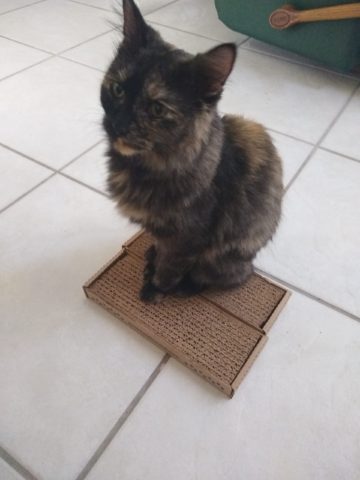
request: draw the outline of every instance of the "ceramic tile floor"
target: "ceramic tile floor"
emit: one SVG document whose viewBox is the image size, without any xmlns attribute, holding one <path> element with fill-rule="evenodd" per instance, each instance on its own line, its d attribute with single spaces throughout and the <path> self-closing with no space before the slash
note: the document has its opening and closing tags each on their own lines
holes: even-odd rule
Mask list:
<svg viewBox="0 0 360 480">
<path fill-rule="evenodd" d="M 257 268 L 295 292 L 270 333 L 270 340 L 231 402 L 157 348 L 84 298 L 81 284 L 103 264 L 136 229 L 117 213 L 106 195 L 103 135 L 100 130 L 99 82 L 119 35 L 108 22 L 116 17 L 111 8 L 112 0 L 0 0 L 0 331 L 0 480 L 65 480 L 213 480 L 359 480 L 360 465 L 360 102 L 360 78 L 341 75 L 304 59 L 232 32 L 218 21 L 212 0 L 140 0 L 144 14 L 167 40 L 193 52 L 208 49 L 220 41 L 236 41 L 239 57 L 220 106 L 221 110 L 244 114 L 266 124 L 284 161 L 286 191 L 282 224 L 273 242 L 257 258 Z"/>
</svg>

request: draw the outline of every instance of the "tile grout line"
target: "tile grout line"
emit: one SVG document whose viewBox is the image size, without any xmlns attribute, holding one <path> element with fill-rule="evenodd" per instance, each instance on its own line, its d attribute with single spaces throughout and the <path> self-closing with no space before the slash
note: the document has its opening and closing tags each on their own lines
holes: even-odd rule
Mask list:
<svg viewBox="0 0 360 480">
<path fill-rule="evenodd" d="M 27 43 L 25 43 L 7 36 L 0 34 L 0 38 L 7 40 L 43 53 L 48 55 L 49 57 L 46 58 L 25 68 L 25 69 L 30 68 L 38 63 L 39 63 L 53 57 L 60 57 L 64 54 L 91 41 L 95 40 L 100 37 L 108 34 L 115 30 L 110 26 L 109 29 L 105 31 L 91 37 L 63 50 L 57 52 L 53 52 L 49 50 L 45 50 L 39 47 L 36 47 Z M 19 70 L 19 71 L 14 73 L 14 74 L 18 73 L 23 70 Z M 89 68 L 94 68 L 93 66 Z M 6 78 L 8 77 L 3 77 Z"/>
<path fill-rule="evenodd" d="M 1 214 L 14 205 L 20 201 L 39 187 L 55 176 L 58 175 L 82 186 L 85 188 L 103 196 L 103 197 L 110 198 L 108 194 L 89 185 L 71 176 L 60 171 L 52 171 L 54 172 L 28 190 L 11 202 L 1 209 L 0 210 L 0 214 Z"/>
<path fill-rule="evenodd" d="M 293 135 L 282 132 L 269 127 L 265 126 L 266 130 L 269 132 L 281 135 L 291 139 L 302 143 L 310 146 L 314 147 L 315 144 L 309 141 L 305 140 L 301 138 L 296 137 Z"/>
<path fill-rule="evenodd" d="M 0 214 L 7 210 L 39 187 L 52 178 L 57 174 L 86 188 L 105 197 L 109 198 L 108 194 L 89 185 L 61 171 L 71 164 L 79 159 L 88 152 L 94 148 L 102 142 L 101 140 L 84 151 L 78 155 L 69 162 L 59 169 L 52 168 L 47 165 L 24 154 L 12 148 L 7 146 L 0 143 L 0 146 L 6 149 L 15 153 L 20 156 L 45 168 L 48 169 L 51 174 L 40 182 L 38 183 L 1 209 L 0 210 Z"/>
<path fill-rule="evenodd" d="M 71 181 L 89 189 L 94 192 L 99 194 L 107 198 L 110 198 L 108 194 L 92 186 L 85 183 L 78 179 L 60 171 L 58 171 L 55 173 Z"/>
<path fill-rule="evenodd" d="M 19 474 L 26 480 L 38 480 L 31 472 L 20 463 L 11 455 L 3 448 L 0 445 L 0 458 L 14 470 Z"/>
<path fill-rule="evenodd" d="M 176 27 L 163 24 L 156 21 L 145 18 L 148 22 L 149 23 L 155 25 L 164 27 L 173 30 L 190 35 L 197 37 L 206 39 L 211 41 L 221 43 L 221 42 L 225 43 L 223 41 L 218 39 L 199 34 L 184 30 L 180 29 Z"/>
<path fill-rule="evenodd" d="M 359 163 L 360 162 L 360 158 L 358 159 L 342 153 L 340 152 L 338 152 L 328 148 L 320 146 L 319 149 L 336 155 L 352 161 L 355 162 Z"/>
<path fill-rule="evenodd" d="M 101 73 L 103 76 L 105 72 L 105 71 L 100 69 L 96 67 L 94 67 L 84 63 L 82 63 L 76 60 L 74 60 L 65 56 L 55 55 L 51 58 L 56 58 L 67 61 L 92 70 Z M 100 90 L 100 82 L 99 84 L 99 92 Z"/>
<path fill-rule="evenodd" d="M 48 55 L 47 57 L 43 59 L 8 75 L 0 79 L 0 83 L 1 82 L 26 71 L 50 60 L 58 58 L 84 67 L 98 72 L 104 73 L 104 71 L 100 69 L 73 59 L 66 57 L 66 53 L 72 50 L 104 35 L 111 33 L 115 29 L 111 29 L 107 31 L 90 38 L 80 43 L 59 52 L 55 53 L 35 47 L 25 43 L 18 41 L 6 36 L 0 35 L 0 38 L 3 38 L 9 41 L 17 43 L 21 45 L 38 51 Z M 185 33 L 197 37 L 203 38 L 214 41 L 214 39 L 212 39 L 188 32 L 182 31 Z M 167 28 L 174 29 L 171 27 L 165 27 Z M 181 31 L 176 29 L 174 30 Z"/>
<path fill-rule="evenodd" d="M 113 1 L 113 3 L 112 8 L 106 8 L 100 7 L 83 2 L 80 0 L 69 0 L 73 3 L 79 4 L 88 7 L 96 9 L 102 11 L 110 12 L 114 12 L 114 8 L 118 8 L 117 7 L 114 3 L 118 3 L 120 7 L 120 0 L 117 0 Z M 143 15 L 145 18 L 145 16 L 155 12 L 178 1 L 179 0 L 172 0 L 167 3 L 150 11 Z M 122 16 L 121 12 L 120 15 Z"/>
<path fill-rule="evenodd" d="M 177 2 L 179 0 L 170 0 L 169 2 L 159 7 L 155 8 L 155 9 L 150 11 L 143 15 L 145 19 L 146 16 L 156 12 Z"/>
<path fill-rule="evenodd" d="M 63 55 L 74 49 L 83 45 L 102 36 L 110 33 L 116 29 L 111 27 L 110 29 L 63 50 L 56 53 L 37 47 L 31 45 L 0 34 L 0 38 L 7 40 L 43 53 L 50 56 L 42 60 L 0 79 L 0 81 L 4 80 L 14 75 L 30 68 L 51 58 L 62 58 L 92 69 L 103 72 L 102 70 L 88 65 L 76 60 L 70 59 Z M 178 29 L 175 27 L 163 25 L 157 22 L 147 21 L 151 24 L 152 22 L 156 25 L 162 26 L 166 28 L 184 33 L 194 37 L 203 38 L 211 41 L 220 42 L 219 40 L 190 32 Z M 99 9 L 99 7 L 94 7 L 90 5 L 84 4 L 75 0 L 69 0 L 70 2 L 93 8 Z M 238 48 L 244 44 L 248 39 L 248 37 L 238 43 L 234 42 Z M 150 15 L 165 7 L 161 6 L 145 15 Z M 174 0 L 165 5 L 166 6 L 171 5 L 179 0 Z M 110 12 L 110 10 L 100 9 L 102 12 Z M 47 0 L 40 0 L 39 4 Z"/>
<path fill-rule="evenodd" d="M 311 64 L 307 63 L 308 58 L 304 57 L 304 60 L 298 60 L 286 57 L 269 52 L 266 52 L 252 48 L 247 47 L 243 44 L 247 43 L 245 41 L 241 43 L 240 48 L 243 50 L 265 56 L 273 58 L 280 60 L 285 61 L 292 64 L 304 66 L 309 68 L 313 68 L 322 72 L 330 74 L 334 74 L 341 77 L 341 78 L 345 78 L 359 81 L 360 77 L 356 74 L 346 73 L 324 66 L 315 64 Z M 250 37 L 247 39 L 254 38 L 255 37 Z M 272 44 L 266 44 L 271 45 Z"/>
<path fill-rule="evenodd" d="M 53 172 L 57 172 L 57 170 L 55 168 L 51 167 L 44 163 L 15 149 L 14 148 L 0 142 L 0 147 L 1 147 L 10 151 L 26 159 L 35 163 L 40 166 L 45 168 Z"/>
<path fill-rule="evenodd" d="M 104 139 L 102 139 L 100 140 L 83 151 L 68 162 L 65 164 L 60 168 L 55 171 L 59 173 L 60 173 L 66 168 L 70 165 L 78 160 L 84 155 L 89 152 L 93 149 L 99 145 L 103 142 L 104 142 Z"/>
<path fill-rule="evenodd" d="M 79 4 L 80 5 L 91 8 L 102 11 L 103 12 L 111 12 L 112 10 L 105 8 L 100 7 L 93 5 L 88 4 L 81 1 L 74 0 L 70 0 L 71 3 Z"/>
<path fill-rule="evenodd" d="M 238 42 L 240 43 L 235 42 L 233 43 L 236 43 L 237 49 L 242 48 L 242 47 L 249 39 L 249 38 L 250 37 L 246 36 L 245 39 L 244 39 Z"/>
<path fill-rule="evenodd" d="M 319 297 L 312 293 L 302 289 L 301 287 L 298 287 L 293 284 L 286 281 L 268 272 L 257 267 L 255 267 L 255 271 L 261 275 L 267 277 L 276 282 L 308 298 L 321 304 L 326 307 L 339 313 L 355 321 L 360 322 L 360 317 L 337 306 Z"/>
<path fill-rule="evenodd" d="M 358 83 L 354 88 L 354 89 L 338 112 L 320 137 L 319 139 L 313 147 L 308 155 L 305 160 L 297 171 L 284 190 L 284 194 L 286 194 L 290 188 L 299 176 L 309 162 L 312 158 L 321 144 L 335 124 L 344 111 L 347 107 L 357 92 L 358 89 L 360 89 L 360 85 Z"/>
<path fill-rule="evenodd" d="M 143 15 L 144 19 L 147 15 L 149 15 L 158 11 L 173 4 L 177 2 L 179 0 L 170 0 L 170 1 L 163 5 L 159 6 Z"/>
<path fill-rule="evenodd" d="M 18 7 L 15 8 L 4 12 L 0 13 L 0 16 L 16 11 L 27 8 L 28 7 L 41 3 L 45 2 L 47 0 L 38 0 L 34 2 L 29 4 Z"/>
<path fill-rule="evenodd" d="M 107 448 L 122 427 L 130 416 L 146 393 L 158 376 L 170 358 L 169 354 L 165 354 L 157 366 L 135 396 L 109 432 L 96 450 L 82 470 L 76 478 L 76 480 L 84 480 Z"/>
<path fill-rule="evenodd" d="M 52 52 L 42 49 L 39 47 L 35 47 L 19 40 L 14 39 L 4 35 L 0 34 L 0 38 L 2 38 L 11 42 L 17 43 L 18 44 L 29 48 L 40 52 L 45 53 L 49 55 L 52 55 Z"/>
<path fill-rule="evenodd" d="M 39 187 L 55 176 L 57 172 L 54 172 L 40 182 L 35 185 L 30 189 L 25 192 L 14 200 L 1 209 L 0 210 L 0 214 L 4 213 L 4 212 L 17 203 L 25 197 L 31 193 Z"/>
<path fill-rule="evenodd" d="M 41 60 L 22 69 L 12 73 L 4 77 L 0 78 L 0 82 L 1 82 L 21 73 L 39 65 L 53 58 L 54 58 L 54 56 L 50 54 L 49 56 Z M 1 34 L 0 36 L 1 38 Z"/>
<path fill-rule="evenodd" d="M 48 61 L 54 59 L 59 58 L 66 61 L 74 63 L 98 72 L 104 73 L 104 71 L 100 69 L 81 62 L 67 57 L 63 55 L 72 50 L 89 42 L 109 33 L 113 31 L 113 29 L 106 30 L 107 31 L 90 38 L 80 43 L 59 52 L 55 53 L 38 48 L 22 42 L 18 41 L 6 36 L 0 35 L 0 38 L 3 38 L 11 42 L 17 43 L 21 45 L 43 53 L 49 55 L 43 59 L 8 75 L 4 77 L 0 78 L 0 82 L 1 82 L 30 69 Z"/>
<path fill-rule="evenodd" d="M 78 160 L 84 155 L 102 143 L 105 139 L 101 139 L 94 144 L 84 150 L 79 154 L 78 154 L 68 162 L 59 168 L 55 168 L 48 165 L 30 156 L 7 145 L 0 142 L 0 147 L 1 147 L 10 151 L 49 170 L 55 173 L 60 173 L 66 168 L 73 163 Z"/>
<path fill-rule="evenodd" d="M 51 54 L 54 56 L 60 56 L 64 54 L 89 42 L 106 35 L 114 31 L 114 28 L 108 28 L 110 29 L 106 31 L 96 35 L 79 43 L 74 45 L 75 46 L 70 47 L 56 53 Z"/>
</svg>

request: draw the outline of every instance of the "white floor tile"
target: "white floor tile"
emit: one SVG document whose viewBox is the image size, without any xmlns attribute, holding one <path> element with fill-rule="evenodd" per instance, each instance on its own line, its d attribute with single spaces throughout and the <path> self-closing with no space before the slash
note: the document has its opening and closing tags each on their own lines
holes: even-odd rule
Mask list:
<svg viewBox="0 0 360 480">
<path fill-rule="evenodd" d="M 177 47 L 182 49 L 192 54 L 194 54 L 208 50 L 212 48 L 218 44 L 218 42 L 214 40 L 210 40 L 206 38 L 196 36 L 195 34 L 186 33 L 171 29 L 171 28 L 153 24 L 152 26 L 161 34 L 164 40 L 172 44 Z"/>
<path fill-rule="evenodd" d="M 0 142 L 55 168 L 61 167 L 65 164 L 101 139 L 102 135 L 100 128 L 101 112 L 99 97 L 101 74 L 96 71 L 69 61 L 57 58 L 52 59 L 0 82 L 0 100 L 2 115 L 7 120 L 0 123 Z"/>
<path fill-rule="evenodd" d="M 223 98 L 220 105 L 222 111 L 247 115 L 273 129 L 313 143 L 316 143 L 349 97 L 355 86 L 357 81 L 323 71 L 285 62 L 273 57 L 269 57 L 239 48 L 237 62 L 226 86 Z"/>
<path fill-rule="evenodd" d="M 0 403 L 0 444 L 41 479 L 74 479 L 161 359 L 163 354 L 140 336 L 85 298 L 82 288 L 83 283 L 114 254 L 135 229 L 117 214 L 109 200 L 63 177 L 54 177 L 33 192 L 28 197 L 0 215 L 1 247 L 0 316 L 1 320 L 0 377 L 1 390 Z"/>
<path fill-rule="evenodd" d="M 360 232 L 359 214 L 360 208 L 360 163 L 319 150 L 304 169 L 285 196 L 283 218 L 274 241 L 261 252 L 256 262 L 260 268 L 356 315 L 360 315 L 360 297 L 359 293 L 360 277 L 360 246 L 359 242 Z"/>
<path fill-rule="evenodd" d="M 36 0 L 1 0 L 0 5 L 0 14 L 11 11 L 15 9 L 23 7 L 32 4 L 36 2 Z"/>
<path fill-rule="evenodd" d="M 62 56 L 68 58 L 89 66 L 105 71 L 108 67 L 115 54 L 117 46 L 120 42 L 122 37 L 118 31 L 112 31 L 73 49 L 69 50 Z M 152 26 L 161 34 L 166 41 L 189 52 L 194 54 L 200 51 L 204 51 L 209 49 L 216 45 L 215 41 L 210 40 L 190 34 L 181 32 L 165 27 L 153 24 Z"/>
<path fill-rule="evenodd" d="M 360 418 L 358 414 L 360 406 L 360 379 L 358 372 L 360 361 L 360 324 L 299 295 L 294 295 L 270 332 L 270 339 L 231 401 L 174 361 L 170 361 L 88 476 L 88 480 L 131 480 L 145 478 L 149 480 L 181 479 L 236 480 L 243 478 L 247 480 L 302 480 L 312 478 L 318 480 L 357 480 L 360 467 L 359 444 Z"/>
<path fill-rule="evenodd" d="M 57 53 L 104 32 L 112 28 L 107 20 L 115 18 L 113 14 L 95 9 L 66 0 L 49 0 L 0 16 L 0 32 L 4 36 L 53 53 Z"/>
<path fill-rule="evenodd" d="M 360 75 L 350 72 L 345 72 L 332 68 L 325 64 L 293 52 L 284 48 L 278 47 L 269 43 L 263 42 L 258 40 L 254 38 L 249 38 L 246 42 L 242 43 L 241 48 L 256 51 L 264 54 L 273 56 L 292 62 L 299 63 L 305 65 L 310 66 L 321 69 L 330 73 L 336 73 L 342 76 L 347 77 L 358 79 Z"/>
<path fill-rule="evenodd" d="M 0 476 L 1 480 L 23 480 L 23 477 L 19 475 L 16 471 L 5 462 L 4 461 L 0 459 Z"/>
<path fill-rule="evenodd" d="M 69 50 L 65 53 L 62 56 L 105 72 L 109 66 L 116 52 L 117 47 L 120 42 L 121 36 L 118 31 L 112 31 L 94 39 L 89 41 L 79 46 Z"/>
<path fill-rule="evenodd" d="M 245 40 L 246 36 L 231 30 L 224 25 L 218 18 L 213 0 L 178 0 L 178 1 L 155 12 L 146 17 L 149 20 L 154 21 L 166 26 L 177 28 L 184 31 L 201 35 L 222 42 L 229 42 L 233 41 L 237 43 Z"/>
<path fill-rule="evenodd" d="M 347 155 L 359 160 L 360 160 L 360 138 L 359 134 L 360 116 L 360 89 L 358 89 L 357 93 L 352 99 L 331 130 L 325 139 L 322 145 L 339 153 Z"/>
<path fill-rule="evenodd" d="M 121 2 L 118 0 L 76 0 L 83 4 L 88 5 L 99 8 L 108 10 L 113 11 L 115 6 L 121 13 L 122 11 Z M 145 15 L 169 3 L 172 0 L 136 0 L 136 4 L 140 9 L 142 14 Z"/>
<path fill-rule="evenodd" d="M 49 55 L 34 49 L 0 37 L 0 56 L 1 60 L 0 67 L 0 79 L 17 72 L 48 57 Z"/>
<path fill-rule="evenodd" d="M 242 44 L 241 48 L 247 49 L 270 55 L 294 62 L 303 64 L 323 68 L 327 68 L 322 65 L 303 56 L 297 54 L 288 50 L 257 40 L 253 38 L 249 38 L 244 44 Z"/>
<path fill-rule="evenodd" d="M 0 195 L 0 210 L 2 209 L 39 183 L 47 177 L 51 175 L 51 171 L 0 146 L 0 180 L 1 184 Z"/>
<path fill-rule="evenodd" d="M 165 6 L 170 3 L 171 3 L 172 0 L 135 0 L 135 1 L 137 5 L 140 9 L 143 15 L 149 14 L 150 13 Z"/>
<path fill-rule="evenodd" d="M 283 179 L 285 188 L 292 179 L 308 156 L 313 147 L 310 145 L 283 135 L 272 132 L 269 132 L 272 138 L 282 160 L 283 166 Z"/>
<path fill-rule="evenodd" d="M 95 147 L 64 169 L 64 173 L 89 185 L 105 193 L 107 192 L 106 185 L 107 170 L 106 165 L 107 160 L 105 157 L 105 153 L 106 147 L 105 143 L 102 143 Z"/>
<path fill-rule="evenodd" d="M 116 4 L 120 4 L 121 3 L 116 0 L 74 0 L 77 2 L 75 3 L 80 3 L 86 5 L 102 9 L 112 11 L 114 6 L 116 6 Z"/>
</svg>

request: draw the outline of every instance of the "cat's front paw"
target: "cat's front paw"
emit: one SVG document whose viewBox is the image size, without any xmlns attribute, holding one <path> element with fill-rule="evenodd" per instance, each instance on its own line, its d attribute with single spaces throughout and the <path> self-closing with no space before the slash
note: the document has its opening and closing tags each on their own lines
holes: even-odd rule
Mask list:
<svg viewBox="0 0 360 480">
<path fill-rule="evenodd" d="M 174 292 L 177 296 L 184 298 L 190 297 L 198 294 L 204 290 L 204 286 L 196 282 L 192 279 L 190 275 L 186 275 L 177 286 Z"/>
<path fill-rule="evenodd" d="M 145 259 L 146 263 L 143 274 L 143 278 L 144 284 L 149 283 L 151 283 L 153 278 L 155 274 L 155 266 L 154 262 L 156 255 L 156 250 L 154 245 L 153 245 L 146 251 L 145 255 Z"/>
<path fill-rule="evenodd" d="M 144 283 L 140 291 L 140 300 L 146 303 L 157 304 L 161 302 L 165 297 L 165 294 L 161 291 L 154 285 L 152 283 L 148 282 L 149 283 Z"/>
<path fill-rule="evenodd" d="M 155 260 L 157 253 L 155 245 L 151 245 L 146 251 L 144 257 L 145 255 L 145 260 L 150 263 L 153 263 Z"/>
<path fill-rule="evenodd" d="M 151 283 L 152 280 L 155 274 L 155 267 L 153 263 L 148 262 L 145 266 L 143 273 L 143 278 L 144 284 Z"/>
</svg>

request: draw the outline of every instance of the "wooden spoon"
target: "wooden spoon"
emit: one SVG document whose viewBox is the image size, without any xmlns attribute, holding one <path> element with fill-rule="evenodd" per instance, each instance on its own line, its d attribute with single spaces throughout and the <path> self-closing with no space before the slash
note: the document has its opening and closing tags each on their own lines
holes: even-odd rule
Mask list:
<svg viewBox="0 0 360 480">
<path fill-rule="evenodd" d="M 269 18 L 270 25 L 275 29 L 282 30 L 299 23 L 310 22 L 335 20 L 356 18 L 360 18 L 360 3 L 352 3 L 314 9 L 300 11 L 295 9 L 292 5 L 285 5 L 272 13 Z"/>
</svg>

